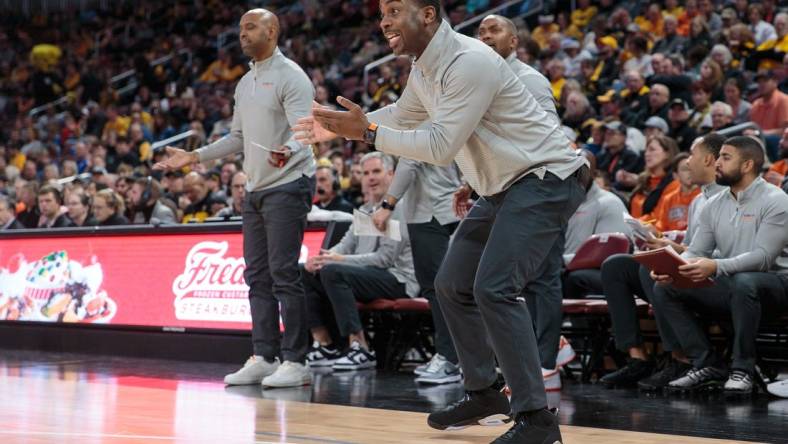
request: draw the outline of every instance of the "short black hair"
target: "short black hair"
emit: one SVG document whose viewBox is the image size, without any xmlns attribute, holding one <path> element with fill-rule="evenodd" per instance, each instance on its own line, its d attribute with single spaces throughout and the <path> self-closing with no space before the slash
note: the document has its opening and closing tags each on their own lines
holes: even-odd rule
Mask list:
<svg viewBox="0 0 788 444">
<path fill-rule="evenodd" d="M 765 161 L 764 148 L 760 141 L 750 136 L 736 136 L 725 140 L 724 145 L 734 146 L 744 160 L 752 160 L 754 164 L 754 170 L 756 174 L 760 174 Z"/>
<path fill-rule="evenodd" d="M 719 157 L 720 151 L 722 146 L 726 141 L 725 137 L 715 132 L 712 132 L 701 137 L 700 145 L 709 153 L 713 155 L 715 159 Z"/>
<path fill-rule="evenodd" d="M 435 8 L 437 14 L 440 15 L 441 11 L 441 4 L 440 0 L 414 0 L 414 3 L 421 8 L 425 7 L 429 7 L 431 6 Z"/>
</svg>

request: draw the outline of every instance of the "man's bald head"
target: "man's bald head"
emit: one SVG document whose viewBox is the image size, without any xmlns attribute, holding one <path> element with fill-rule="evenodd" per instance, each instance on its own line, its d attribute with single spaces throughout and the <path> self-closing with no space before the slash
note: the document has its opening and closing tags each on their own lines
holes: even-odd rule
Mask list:
<svg viewBox="0 0 788 444">
<path fill-rule="evenodd" d="M 512 35 L 517 36 L 517 28 L 513 21 L 506 17 L 499 15 L 495 14 L 491 14 L 484 18 L 485 20 L 490 19 L 499 21 Z"/>
<path fill-rule="evenodd" d="M 265 60 L 272 54 L 277 43 L 280 32 L 280 26 L 278 18 L 274 13 L 262 8 L 257 8 L 248 11 L 241 17 L 239 38 L 244 54 L 258 61 Z"/>
<path fill-rule="evenodd" d="M 516 50 L 518 42 L 516 25 L 509 19 L 499 15 L 492 14 L 484 18 L 480 24 L 478 38 L 483 42 L 488 45 L 504 58 L 508 57 Z"/>
</svg>

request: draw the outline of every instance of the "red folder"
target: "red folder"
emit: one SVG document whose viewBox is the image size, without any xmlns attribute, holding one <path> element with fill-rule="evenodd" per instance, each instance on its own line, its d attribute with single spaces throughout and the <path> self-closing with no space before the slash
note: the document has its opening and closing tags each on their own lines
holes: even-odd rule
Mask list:
<svg viewBox="0 0 788 444">
<path fill-rule="evenodd" d="M 661 275 L 670 275 L 673 279 L 672 285 L 677 288 L 705 288 L 715 285 L 712 280 L 708 279 L 698 282 L 693 281 L 681 275 L 678 270 L 679 266 L 689 263 L 670 247 L 664 247 L 658 249 L 636 253 L 632 256 L 635 260 L 656 274 Z"/>
</svg>

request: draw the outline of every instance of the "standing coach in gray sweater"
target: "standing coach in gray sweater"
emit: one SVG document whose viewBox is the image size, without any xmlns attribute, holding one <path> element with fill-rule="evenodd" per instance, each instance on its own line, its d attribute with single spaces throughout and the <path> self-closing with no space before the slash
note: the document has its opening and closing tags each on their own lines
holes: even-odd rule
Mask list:
<svg viewBox="0 0 788 444">
<path fill-rule="evenodd" d="M 466 396 L 455 404 L 428 417 L 428 425 L 442 430 L 478 424 L 509 422 L 514 415 L 515 425 L 494 444 L 554 444 L 562 441 L 557 419 L 548 409 L 533 324 L 521 291 L 537 276 L 540 266 L 565 230 L 568 220 L 582 201 L 591 179 L 587 162 L 575 152 L 557 122 L 548 116 L 503 60 L 489 46 L 454 31 L 439 15 L 439 0 L 385 0 L 381 2 L 381 27 L 395 55 L 410 55 L 415 59 L 408 83 L 398 101 L 374 114 L 381 124 L 371 123 L 359 106 L 341 97 L 338 102 L 349 111 L 336 111 L 316 106 L 311 117 L 301 119 L 296 127 L 298 138 L 311 143 L 336 135 L 373 144 L 379 151 L 444 166 L 455 160 L 467 182 L 482 196 L 459 225 L 436 278 L 435 288 L 464 373 Z M 511 404 L 496 388 L 495 357 L 512 391 Z M 430 121 L 428 128 L 412 130 L 411 121 Z"/>
<path fill-rule="evenodd" d="M 195 163 L 218 159 L 240 152 L 244 153 L 244 171 L 248 174 L 247 191 L 243 207 L 244 256 L 246 264 L 245 279 L 250 288 L 249 293 L 252 322 L 253 355 L 240 370 L 225 377 L 226 384 L 262 384 L 268 387 L 300 386 L 311 383 L 311 376 L 304 363 L 308 345 L 308 337 L 305 322 L 305 296 L 299 273 L 298 262 L 306 221 L 315 188 L 315 161 L 310 147 L 295 140 L 290 128 L 300 118 L 310 114 L 314 93 L 310 80 L 301 68 L 282 54 L 277 46 L 280 28 L 276 15 L 264 9 L 253 9 L 244 14 L 240 22 L 240 44 L 245 55 L 251 57 L 250 70 L 242 77 L 235 90 L 235 107 L 230 134 L 225 137 L 192 153 L 167 146 L 168 159 L 156 165 L 156 169 L 177 169 Z M 285 330 L 280 340 L 279 328 L 280 304 Z"/>
</svg>

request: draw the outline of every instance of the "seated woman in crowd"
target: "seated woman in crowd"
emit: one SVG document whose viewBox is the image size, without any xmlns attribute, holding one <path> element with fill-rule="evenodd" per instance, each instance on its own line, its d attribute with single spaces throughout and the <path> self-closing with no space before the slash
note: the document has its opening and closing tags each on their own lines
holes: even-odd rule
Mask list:
<svg viewBox="0 0 788 444">
<path fill-rule="evenodd" d="M 670 166 L 673 159 L 679 152 L 676 142 L 671 138 L 664 136 L 655 136 L 648 141 L 644 155 L 645 161 L 645 170 L 638 178 L 638 184 L 633 191 L 629 204 L 630 214 L 636 218 L 653 219 L 652 213 L 656 208 L 661 198 L 679 188 L 679 183 L 674 180 L 670 170 Z"/>
</svg>

